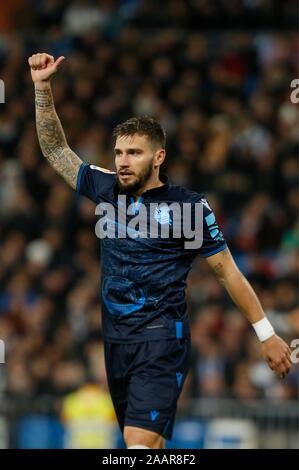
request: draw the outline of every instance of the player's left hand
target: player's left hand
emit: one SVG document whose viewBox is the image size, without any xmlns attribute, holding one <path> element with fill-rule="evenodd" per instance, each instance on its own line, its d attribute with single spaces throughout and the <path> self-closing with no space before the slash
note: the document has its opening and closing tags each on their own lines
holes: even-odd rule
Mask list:
<svg viewBox="0 0 299 470">
<path fill-rule="evenodd" d="M 269 366 L 280 378 L 284 378 L 288 373 L 292 365 L 291 360 L 291 351 L 288 345 L 277 335 L 274 335 L 262 343 L 262 353 L 264 358 L 267 362 Z"/>
</svg>

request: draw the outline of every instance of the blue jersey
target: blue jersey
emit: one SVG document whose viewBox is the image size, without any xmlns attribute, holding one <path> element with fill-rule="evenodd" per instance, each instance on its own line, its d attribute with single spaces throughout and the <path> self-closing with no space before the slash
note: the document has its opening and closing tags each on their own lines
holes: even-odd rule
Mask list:
<svg viewBox="0 0 299 470">
<path fill-rule="evenodd" d="M 145 191 L 140 198 L 144 207 L 149 209 L 148 214 L 152 213 L 149 208 L 156 204 L 188 203 L 192 211 L 196 203 L 202 204 L 203 214 L 202 244 L 199 249 L 186 248 L 184 236 L 177 238 L 171 230 L 171 218 L 168 212 L 156 210 L 155 215 L 158 225 L 166 224 L 170 225 L 169 236 L 144 237 L 140 236 L 119 236 L 116 229 L 116 237 L 108 237 L 101 239 L 102 272 L 101 277 L 101 294 L 103 323 L 103 334 L 106 341 L 117 343 L 132 343 L 169 338 L 190 338 L 189 323 L 185 298 L 186 279 L 196 254 L 207 257 L 225 249 L 226 244 L 210 207 L 203 195 L 180 186 L 172 185 L 165 175 L 160 178 L 164 185 Z M 80 167 L 77 185 L 77 191 L 101 206 L 107 203 L 114 208 L 117 215 L 121 205 L 133 207 L 131 195 L 119 191 L 116 174 L 84 163 Z M 125 218 L 121 218 L 123 225 L 128 226 L 136 213 L 127 213 L 122 206 L 122 213 L 126 213 Z M 116 217 L 115 226 L 120 225 L 119 218 Z"/>
</svg>

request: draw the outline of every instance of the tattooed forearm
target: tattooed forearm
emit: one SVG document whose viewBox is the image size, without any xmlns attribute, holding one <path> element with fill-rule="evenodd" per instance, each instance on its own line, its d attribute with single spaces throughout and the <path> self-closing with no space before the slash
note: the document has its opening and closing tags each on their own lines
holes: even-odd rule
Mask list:
<svg viewBox="0 0 299 470">
<path fill-rule="evenodd" d="M 42 89 L 35 88 L 36 125 L 38 137 L 42 152 L 44 156 L 58 173 L 62 176 L 71 187 L 75 189 L 76 185 L 79 168 L 82 162 L 78 156 L 69 148 L 59 119 L 55 110 L 54 103 L 50 86 L 48 88 Z"/>
<path fill-rule="evenodd" d="M 35 88 L 35 97 L 36 109 L 42 109 L 40 110 L 47 109 L 52 109 L 54 106 L 52 94 L 50 88 L 48 89 L 39 89 Z"/>
</svg>

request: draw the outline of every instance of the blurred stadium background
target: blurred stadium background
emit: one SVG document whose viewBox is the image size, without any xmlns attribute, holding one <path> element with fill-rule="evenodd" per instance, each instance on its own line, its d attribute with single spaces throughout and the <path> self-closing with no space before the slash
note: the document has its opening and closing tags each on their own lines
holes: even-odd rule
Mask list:
<svg viewBox="0 0 299 470">
<path fill-rule="evenodd" d="M 33 88 L 27 63 L 28 55 L 43 50 L 57 56 L 63 54 L 67 59 L 53 82 L 55 101 L 70 145 L 84 160 L 113 169 L 109 135 L 116 124 L 132 115 L 148 114 L 158 118 L 168 132 L 168 158 L 165 170 L 172 181 L 206 193 L 217 214 L 221 226 L 238 265 L 254 286 L 268 315 L 277 331 L 289 343 L 299 335 L 299 316 L 297 292 L 298 253 L 298 113 L 290 98 L 290 83 L 298 74 L 297 2 L 266 0 L 191 0 L 187 1 L 125 0 L 12 0 L 1 3 L 0 26 L 0 77 L 5 83 L 5 103 L 0 106 L 0 337 L 5 343 L 6 363 L 0 365 L 0 448 L 116 447 L 122 445 L 106 385 L 100 315 L 99 280 L 100 253 L 94 231 L 94 204 L 72 192 L 42 158 L 35 131 Z M 190 276 L 187 294 L 192 323 L 193 353 L 191 371 L 182 395 L 174 438 L 168 446 L 182 448 L 222 447 L 298 448 L 298 370 L 295 366 L 285 381 L 277 380 L 261 358 L 259 345 L 251 329 L 202 261 L 198 259 Z"/>
</svg>

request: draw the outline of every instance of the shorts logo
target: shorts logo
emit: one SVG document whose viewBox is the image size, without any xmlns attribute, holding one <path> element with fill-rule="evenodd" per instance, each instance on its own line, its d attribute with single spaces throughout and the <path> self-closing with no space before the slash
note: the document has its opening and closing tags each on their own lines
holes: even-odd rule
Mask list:
<svg viewBox="0 0 299 470">
<path fill-rule="evenodd" d="M 156 420 L 160 413 L 158 411 L 154 410 L 153 409 L 150 413 L 151 417 L 151 420 L 154 421 Z"/>
</svg>

